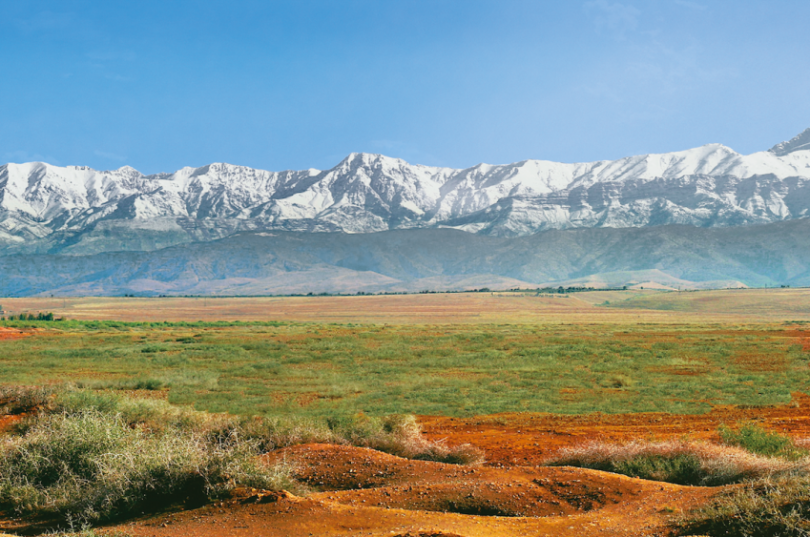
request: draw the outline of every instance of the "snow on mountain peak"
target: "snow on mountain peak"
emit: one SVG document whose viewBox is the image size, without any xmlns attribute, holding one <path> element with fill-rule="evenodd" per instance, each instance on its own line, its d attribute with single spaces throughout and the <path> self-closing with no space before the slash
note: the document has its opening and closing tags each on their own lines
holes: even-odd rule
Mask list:
<svg viewBox="0 0 810 537">
<path fill-rule="evenodd" d="M 409 166 L 408 163 L 401 159 L 380 154 L 372 153 L 361 153 L 352 152 L 338 165 L 352 166 L 389 167 Z"/>
<path fill-rule="evenodd" d="M 783 156 L 797 151 L 810 150 L 810 127 L 798 135 L 788 141 L 782 142 L 776 145 L 768 151 L 778 156 Z"/>
<path fill-rule="evenodd" d="M 0 165 L 0 237 L 45 237 L 56 231 L 83 233 L 107 219 L 121 225 L 142 226 L 147 220 L 176 219 L 172 229 L 197 229 L 196 241 L 244 229 L 367 232 L 416 227 L 451 227 L 491 235 L 524 235 L 547 229 L 581 227 L 636 227 L 669 223 L 722 226 L 810 217 L 810 150 L 810 129 L 767 152 L 742 155 L 719 143 L 676 152 L 633 156 L 613 161 L 570 164 L 531 159 L 506 165 L 479 164 L 465 170 L 415 165 L 400 159 L 372 153 L 352 153 L 331 169 L 273 172 L 219 162 L 146 177 L 129 165 L 109 172 L 77 166 L 61 167 L 40 163 Z"/>
</svg>

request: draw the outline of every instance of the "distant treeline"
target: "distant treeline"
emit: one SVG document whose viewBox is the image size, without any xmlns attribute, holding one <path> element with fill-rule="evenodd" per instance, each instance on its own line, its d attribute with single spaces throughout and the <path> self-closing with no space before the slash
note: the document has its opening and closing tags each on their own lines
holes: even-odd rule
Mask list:
<svg viewBox="0 0 810 537">
<path fill-rule="evenodd" d="M 165 328 L 215 328 L 240 326 L 247 327 L 276 327 L 303 324 L 284 321 L 241 321 L 237 320 L 231 321 L 127 321 L 99 320 L 70 320 L 62 318 L 55 318 L 51 320 L 60 322 L 59 328 L 63 330 L 119 330 Z M 24 314 L 22 319 L 16 315 L 0 318 L 0 322 L 5 322 L 9 326 L 20 328 L 34 327 L 38 326 L 37 321 L 43 321 L 47 319 L 38 319 L 36 315 L 31 318 Z"/>
<path fill-rule="evenodd" d="M 578 286 L 560 287 L 527 288 L 493 289 L 487 287 L 463 290 L 442 290 L 400 291 L 385 291 L 373 292 L 359 291 L 350 293 L 332 292 L 318 292 L 275 294 L 239 295 L 170 295 L 162 294 L 158 295 L 148 294 L 141 295 L 129 294 L 121 295 L 125 298 L 197 298 L 204 299 L 251 298 L 282 297 L 318 297 L 377 296 L 426 294 L 488 293 L 511 292 L 546 294 L 561 294 L 594 291 L 620 291 L 627 290 L 627 286 L 599 288 Z"/>
<path fill-rule="evenodd" d="M 30 313 L 10 314 L 7 316 L 0 317 L 0 321 L 13 321 L 17 320 L 22 321 L 62 321 L 64 318 L 55 318 L 54 314 L 50 312 L 39 312 L 36 314 Z"/>
<path fill-rule="evenodd" d="M 578 287 L 570 286 L 565 288 L 561 286 L 556 288 L 551 287 L 539 288 L 535 290 L 539 294 L 551 294 L 555 293 L 559 294 L 595 291 L 620 291 L 627 290 L 627 286 L 625 286 L 614 288 L 604 288 L 582 287 Z"/>
</svg>

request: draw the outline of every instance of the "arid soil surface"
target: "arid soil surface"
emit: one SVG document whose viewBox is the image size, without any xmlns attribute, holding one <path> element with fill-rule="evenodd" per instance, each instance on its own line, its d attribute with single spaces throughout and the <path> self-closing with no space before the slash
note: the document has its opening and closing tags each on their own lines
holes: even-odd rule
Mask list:
<svg viewBox="0 0 810 537">
<path fill-rule="evenodd" d="M 641 480 L 591 470 L 517 466 L 503 468 L 458 466 L 420 461 L 410 461 L 363 448 L 304 444 L 273 454 L 298 464 L 298 476 L 315 491 L 306 495 L 242 493 L 242 498 L 225 501 L 197 510 L 172 513 L 120 525 L 109 530 L 140 536 L 264 535 L 269 536 L 472 536 L 597 535 L 649 535 L 666 533 L 670 522 L 686 510 L 699 504 L 716 493 L 715 489 L 685 487 Z"/>
<path fill-rule="evenodd" d="M 407 536 L 411 537 L 546 536 L 610 536 L 673 535 L 682 515 L 723 491 L 722 487 L 684 487 L 584 469 L 541 466 L 563 448 L 595 440 L 622 442 L 638 439 L 663 439 L 686 436 L 697 439 L 715 440 L 718 425 L 752 421 L 800 440 L 810 438 L 810 396 L 796 392 L 790 405 L 764 407 L 717 407 L 703 415 L 642 414 L 609 415 L 597 414 L 574 416 L 524 413 L 462 418 L 420 416 L 427 437 L 452 444 L 470 443 L 486 451 L 486 464 L 472 467 L 403 459 L 365 448 L 316 444 L 295 446 L 271 453 L 267 459 L 288 461 L 308 490 L 292 494 L 242 490 L 233 498 L 197 509 L 169 511 L 101 529 L 101 534 L 118 535 L 181 537 L 204 536 Z M 23 525 L 0 521 L 0 531 L 26 533 Z M 0 428 L 11 425 L 21 416 L 6 416 Z"/>
<path fill-rule="evenodd" d="M 565 416 L 546 414 L 507 414 L 472 418 L 420 417 L 427 437 L 452 444 L 471 443 L 486 451 L 486 464 L 472 467 L 403 459 L 365 448 L 317 444 L 295 446 L 271 453 L 267 458 L 292 463 L 297 477 L 309 489 L 295 494 L 241 490 L 233 498 L 196 509 L 170 511 L 100 529 L 102 534 L 117 535 L 182 537 L 203 536 L 407 536 L 411 537 L 546 536 L 609 536 L 674 535 L 676 525 L 686 511 L 703 504 L 724 489 L 720 487 L 685 487 L 590 470 L 541 466 L 563 448 L 594 440 L 621 441 L 689 436 L 698 439 L 714 439 L 718 425 L 750 420 L 800 439 L 810 438 L 810 397 L 796 392 L 790 405 L 767 407 L 718 407 L 703 415 L 642 414 Z M 5 520 L 0 530 L 24 533 L 26 528 Z M 20 417 L 10 416 L 0 426 L 7 426 Z"/>
<path fill-rule="evenodd" d="M 782 406 L 747 407 L 717 406 L 706 414 L 692 415 L 679 415 L 659 413 L 566 415 L 521 413 L 469 418 L 456 418 L 424 416 L 420 417 L 426 436 L 433 440 L 445 439 L 450 444 L 470 443 L 484 450 L 487 455 L 487 465 L 501 466 L 524 465 L 532 466 L 544 463 L 555 456 L 560 449 L 595 440 L 620 443 L 635 440 L 656 440 L 675 439 L 687 436 L 693 439 L 718 440 L 717 430 L 722 423 L 731 426 L 741 422 L 755 422 L 767 429 L 785 434 L 799 441 L 810 439 L 810 396 L 794 392 L 791 404 Z"/>
<path fill-rule="evenodd" d="M 3 307 L 14 314 L 48 312 L 71 319 L 84 320 L 155 321 L 277 321 L 440 324 L 445 323 L 604 323 L 743 322 L 769 322 L 787 320 L 810 320 L 810 289 L 742 289 L 735 290 L 698 291 L 665 293 L 651 290 L 597 291 L 560 295 L 537 295 L 533 293 L 471 293 L 321 297 L 124 298 L 116 297 L 29 298 L 3 298 Z M 634 308 L 604 307 L 605 302 L 616 305 L 629 300 Z"/>
<path fill-rule="evenodd" d="M 723 490 L 719 487 L 686 487 L 631 478 L 592 470 L 540 466 L 564 447 L 595 440 L 620 441 L 688 436 L 700 439 L 714 439 L 718 425 L 750 420 L 800 439 L 810 437 L 810 396 L 796 393 L 791 405 L 757 408 L 719 407 L 704 415 L 643 414 L 567 416 L 539 414 L 512 414 L 472 418 L 420 417 L 428 437 L 454 444 L 469 442 L 485 450 L 488 460 L 483 466 L 469 467 L 408 460 L 363 448 L 314 444 L 290 447 L 270 455 L 295 465 L 297 476 L 309 489 L 308 494 L 263 494 L 257 491 L 241 491 L 239 497 L 194 510 L 169 513 L 121 524 L 108 530 L 138 536 L 190 537 L 207 535 L 322 536 L 542 536 L 608 536 L 673 535 L 678 521 L 689 509 L 699 506 Z"/>
<path fill-rule="evenodd" d="M 6 340 L 19 339 L 31 335 L 35 330 L 29 329 L 20 329 L 8 327 L 4 327 L 0 326 L 0 341 Z"/>
</svg>

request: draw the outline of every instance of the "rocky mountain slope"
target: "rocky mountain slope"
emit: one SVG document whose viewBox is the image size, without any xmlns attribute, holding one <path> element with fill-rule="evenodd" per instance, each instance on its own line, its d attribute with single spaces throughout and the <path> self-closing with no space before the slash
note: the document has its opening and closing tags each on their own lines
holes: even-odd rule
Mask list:
<svg viewBox="0 0 810 537">
<path fill-rule="evenodd" d="M 273 230 L 366 233 L 397 229 L 448 227 L 480 234 L 502 237 L 526 236 L 548 229 L 641 227 L 668 224 L 719 227 L 774 222 L 810 216 L 810 128 L 792 140 L 766 151 L 743 156 L 718 143 L 674 153 L 635 156 L 613 161 L 571 164 L 534 160 L 499 166 L 482 164 L 463 170 L 415 165 L 381 155 L 352 154 L 331 170 L 272 172 L 219 163 L 146 177 L 130 167 L 101 172 L 84 167 L 58 167 L 43 163 L 0 165 L 0 253 L 88 253 L 151 250 L 184 243 L 214 240 L 239 232 Z"/>
<path fill-rule="evenodd" d="M 338 292 L 414 291 L 451 289 L 533 287 L 548 285 L 663 285 L 673 288 L 785 285 L 810 285 L 810 218 L 746 227 L 706 228 L 678 225 L 615 229 L 605 228 L 548 231 L 525 237 L 495 237 L 445 229 L 398 230 L 367 234 L 284 232 L 242 232 L 223 240 L 174 246 L 151 252 L 114 252 L 83 256 L 53 255 L 13 255 L 0 257 L 0 296 L 55 295 L 101 295 L 214 294 L 237 295 Z"/>
</svg>

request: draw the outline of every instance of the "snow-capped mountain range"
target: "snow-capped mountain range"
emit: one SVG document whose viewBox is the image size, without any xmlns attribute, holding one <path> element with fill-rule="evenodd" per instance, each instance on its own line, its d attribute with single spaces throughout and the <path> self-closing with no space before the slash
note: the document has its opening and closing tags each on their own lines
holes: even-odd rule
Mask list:
<svg viewBox="0 0 810 537">
<path fill-rule="evenodd" d="M 115 250 L 148 250 L 185 242 L 216 239 L 242 230 L 335 231 L 363 233 L 395 229 L 449 227 L 485 235 L 522 236 L 549 229 L 608 227 L 638 227 L 666 224 L 689 224 L 706 228 L 772 222 L 810 216 L 810 129 L 770 150 L 744 156 L 721 144 L 712 144 L 684 151 L 628 157 L 619 160 L 572 164 L 533 160 L 504 165 L 479 165 L 462 170 L 409 164 L 402 160 L 374 154 L 351 154 L 333 169 L 273 172 L 221 163 L 148 176 L 128 167 L 102 172 L 85 167 L 59 167 L 44 163 L 7 164 L 0 167 L 0 247 L 6 251 L 84 253 Z"/>
</svg>

